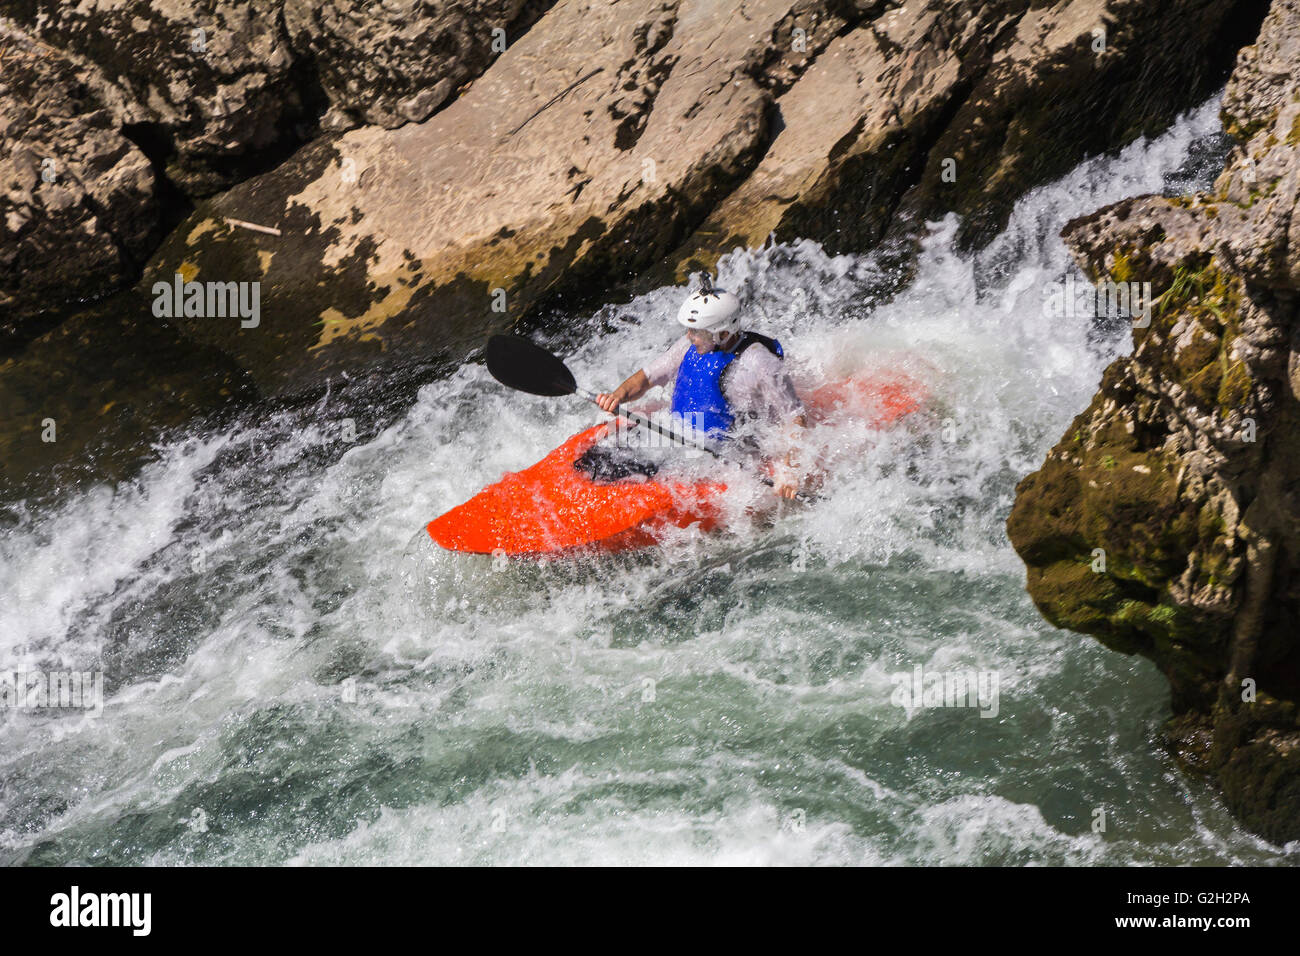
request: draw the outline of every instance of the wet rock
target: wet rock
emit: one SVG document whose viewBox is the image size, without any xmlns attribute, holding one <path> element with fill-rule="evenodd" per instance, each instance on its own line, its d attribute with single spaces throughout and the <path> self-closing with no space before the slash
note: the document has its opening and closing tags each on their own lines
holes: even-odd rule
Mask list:
<svg viewBox="0 0 1300 956">
<path fill-rule="evenodd" d="M 21 1 L 6 5 L 0 36 L 6 51 L 0 76 L 0 111 L 6 119 L 0 172 L 5 178 L 2 297 L 10 347 L 21 341 L 16 326 L 37 327 L 65 302 L 98 298 L 135 279 L 168 225 L 189 210 L 186 204 L 274 166 L 325 127 L 343 129 L 366 123 L 392 126 L 425 119 L 486 68 L 502 46 L 522 34 L 548 5 L 544 0 L 464 0 L 452 4 L 407 0 L 313 3 L 296 0 L 182 0 L 50 5 Z M 62 175 L 46 183 L 32 170 L 48 159 Z M 62 275 L 47 268 L 53 248 L 62 252 Z"/>
<path fill-rule="evenodd" d="M 128 478 L 152 452 L 152 443 L 168 430 L 191 423 L 195 417 L 244 405 L 256 395 L 246 375 L 216 350 L 198 348 L 162 322 L 143 326 L 120 302 L 111 298 L 29 342 L 18 356 L 0 360 L 0 503 L 20 498 L 54 499 L 81 480 L 113 481 Z"/>
<path fill-rule="evenodd" d="M 460 88 L 477 77 L 549 7 L 552 0 L 462 0 L 453 4 L 423 0 L 383 0 L 373 3 L 359 3 L 354 0 L 284 0 L 284 20 L 295 58 L 310 62 L 330 111 L 323 124 L 330 128 L 342 129 L 364 124 L 392 127 L 425 120 L 455 95 Z"/>
<path fill-rule="evenodd" d="M 833 41 L 776 102 L 780 130 L 752 175 L 711 213 L 679 256 L 679 277 L 736 247 L 761 245 L 770 235 L 781 241 L 813 236 L 835 253 L 868 249 L 887 237 L 910 243 L 920 222 L 955 212 L 961 219 L 958 240 L 968 247 L 991 238 L 1005 223 L 1013 203 L 1025 190 L 1069 171 L 1083 155 L 1101 152 L 1163 129 L 1175 113 L 1212 90 L 1230 65 L 1223 55 L 1250 40 L 1263 10 L 1256 5 L 1217 6 L 1194 2 L 1097 4 L 948 3 L 936 1 L 896 5 Z M 1183 43 L 1166 43 L 1169 22 L 1178 22 Z M 1224 36 L 1245 30 L 1235 45 Z"/>
<path fill-rule="evenodd" d="M 73 301 L 92 297 L 134 278 L 158 237 L 158 212 L 154 197 L 154 175 L 144 154 L 122 134 L 112 114 L 82 77 L 83 71 L 64 54 L 0 25 L 0 176 L 0 356 L 18 347 L 42 322 L 42 317 Z"/>
<path fill-rule="evenodd" d="M 502 47 L 524 32 L 548 5 L 547 0 L 461 0 L 451 3 L 406 0 L 309 2 L 302 0 L 133 0 L 112 4 L 42 5 L 30 0 L 17 0 L 7 12 L 17 27 L 80 64 L 119 125 L 141 142 L 186 196 L 203 197 L 270 167 L 316 134 L 323 116 L 326 127 L 340 130 L 364 123 L 391 126 L 425 119 L 491 63 Z"/>
<path fill-rule="evenodd" d="M 1212 193 L 1170 199 L 1150 196 L 1126 200 L 1069 224 L 1064 234 L 1082 267 L 1100 281 L 1149 281 L 1160 297 L 1148 328 L 1134 328 L 1134 352 L 1108 368 L 1097 395 L 1036 472 L 1020 483 L 1007 531 L 1028 567 L 1028 590 L 1049 621 L 1094 635 L 1113 648 L 1150 657 L 1170 679 L 1174 716 L 1167 729 L 1171 748 L 1185 767 L 1217 778 L 1230 808 L 1253 830 L 1279 843 L 1300 837 L 1300 497 L 1300 245 L 1296 228 L 1300 155 L 1300 0 L 1274 0 L 1256 45 L 1242 52 L 1224 98 L 1224 125 L 1239 141 Z"/>
<path fill-rule="evenodd" d="M 172 237 L 149 271 L 151 283 L 181 272 L 215 280 L 261 282 L 270 326 L 254 337 L 208 322 L 182 322 L 186 332 L 229 353 L 273 395 L 317 386 L 348 368 L 401 362 L 431 349 L 460 357 L 485 334 L 554 305 L 593 302 L 612 286 L 647 276 L 659 281 L 768 238 L 814 237 L 838 250 L 870 248 L 898 220 L 956 211 L 969 217 L 975 234 L 1002 221 L 1018 193 L 1092 153 L 1166 121 L 1215 77 L 1207 63 L 1225 16 L 1244 8 L 1132 0 L 1117 24 L 1092 0 L 1046 6 L 1010 3 L 844 5 L 768 0 L 739 11 L 704 0 L 671 4 L 640 0 L 617 4 L 558 3 L 455 103 L 425 122 L 390 130 L 366 127 L 314 145 L 277 170 L 219 196 Z M 227 218 L 274 226 L 282 236 L 224 227 Z M 1184 43 L 1163 45 L 1169 17 L 1184 23 Z M 1084 139 L 1058 116 L 1077 121 Z"/>
<path fill-rule="evenodd" d="M 179 272 L 206 280 L 262 282 L 264 328 L 250 335 L 229 324 L 183 320 L 185 332 L 234 356 L 270 395 L 316 386 L 351 367 L 398 362 L 436 349 L 461 355 L 488 331 L 506 326 L 559 288 L 601 290 L 614 278 L 634 274 L 680 243 L 694 223 L 750 170 L 766 144 L 771 96 L 747 71 L 752 59 L 763 56 L 789 5 L 772 2 L 719 17 L 712 4 L 673 6 L 642 0 L 627 5 L 559 3 L 460 98 L 429 120 L 390 131 L 369 126 L 314 145 L 277 170 L 226 192 L 200 211 L 165 244 L 145 280 L 149 285 Z M 226 225 L 228 217 L 279 228 L 279 237 Z"/>
<path fill-rule="evenodd" d="M 266 168 L 286 147 L 300 143 L 306 130 L 293 128 L 295 123 L 312 120 L 310 78 L 295 74 L 292 54 L 281 26 L 281 0 L 230 2 L 130 0 L 113 4 L 41 4 L 21 0 L 6 10 L 20 28 L 48 47 L 62 51 L 82 68 L 84 79 L 110 111 L 119 127 L 142 143 L 170 180 L 188 195 L 204 195 L 224 187 L 255 170 Z"/>
</svg>

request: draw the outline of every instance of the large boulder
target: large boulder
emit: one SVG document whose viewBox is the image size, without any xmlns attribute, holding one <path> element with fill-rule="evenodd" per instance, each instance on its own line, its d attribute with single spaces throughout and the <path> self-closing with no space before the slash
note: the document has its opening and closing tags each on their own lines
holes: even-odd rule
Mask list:
<svg viewBox="0 0 1300 956">
<path fill-rule="evenodd" d="M 1127 200 L 1067 225 L 1065 236 L 1082 267 L 1099 281 L 1149 281 L 1160 298 L 1148 328 L 1135 328 L 1133 353 L 1110 366 L 1090 407 L 1077 417 L 1040 469 L 1020 483 L 1007 531 L 1028 567 L 1028 590 L 1049 621 L 1093 635 L 1112 648 L 1150 657 L 1168 677 L 1173 695 L 1168 739 L 1183 765 L 1218 780 L 1229 806 L 1249 828 L 1279 843 L 1300 838 L 1300 499 L 1300 263 L 1300 0 L 1275 0 L 1256 44 L 1241 53 L 1223 101 L 1224 126 L 1239 141 L 1212 193 L 1171 199 L 1151 196 Z"/>
<path fill-rule="evenodd" d="M 302 142 L 306 129 L 294 125 L 314 120 L 310 78 L 295 72 L 293 57 L 282 27 L 282 0 L 127 0 L 115 3 L 45 4 L 28 0 L 7 4 L 6 14 L 44 46 L 61 51 L 81 66 L 87 84 L 111 112 L 118 127 L 138 141 L 165 170 L 167 177 L 188 195 L 204 195 L 225 187 L 248 173 L 265 168 L 288 147 Z"/>
<path fill-rule="evenodd" d="M 135 278 L 159 236 L 154 174 L 145 155 L 122 134 L 114 117 L 83 79 L 82 71 L 66 55 L 0 23 L 0 242 L 0 356 L 19 347 L 42 322 L 42 316 L 56 312 L 70 301 L 90 298 Z"/>
<path fill-rule="evenodd" d="M 1014 202 L 1027 188 L 1063 174 L 1088 153 L 1102 152 L 1164 128 L 1175 113 L 1211 92 L 1228 69 L 1233 50 L 1252 39 L 1262 13 L 1258 4 L 1084 0 L 1041 4 L 925 0 L 885 11 L 860 28 L 837 37 L 776 102 L 778 133 L 754 172 L 714 210 L 677 256 L 679 278 L 735 248 L 813 236 L 835 253 L 870 249 L 887 237 L 910 247 L 923 221 L 954 212 L 961 218 L 958 240 L 968 247 L 991 238 L 1005 223 Z M 1179 42 L 1169 42 L 1168 23 L 1180 23 Z"/>
<path fill-rule="evenodd" d="M 369 126 L 314 144 L 271 173 L 246 182 L 206 204 L 164 245 L 141 287 L 148 290 L 178 274 L 199 282 L 260 281 L 263 322 L 257 330 L 195 316 L 176 319 L 187 333 L 232 355 L 269 395 L 317 387 L 333 375 L 368 364 L 401 362 L 434 350 L 461 355 L 487 331 L 507 325 L 559 290 L 585 287 L 598 296 L 612 279 L 633 274 L 666 255 L 754 165 L 769 140 L 771 94 L 754 75 L 775 46 L 789 46 L 790 2 L 769 0 L 721 17 L 725 5 L 697 1 L 669 7 L 654 0 L 595 4 L 562 0 L 461 97 L 426 122 L 389 130 Z M 279 236 L 232 224 L 230 219 L 279 230 Z"/>
<path fill-rule="evenodd" d="M 0 41 L 5 51 L 0 79 L 0 172 L 4 186 L 0 302 L 8 319 L 0 333 L 11 346 L 58 317 L 64 304 L 101 297 L 136 279 L 169 224 L 189 211 L 188 203 L 269 169 L 325 128 L 339 130 L 366 123 L 390 126 L 426 119 L 480 73 L 544 11 L 550 0 L 460 0 L 450 3 L 403 0 L 363 3 L 358 0 L 126 0 L 114 3 L 48 4 L 16 0 L 0 16 Z"/>
<path fill-rule="evenodd" d="M 122 0 L 112 3 L 44 4 L 31 0 L 7 3 L 5 15 L 46 47 L 62 51 L 95 76 L 94 84 L 119 125 L 141 142 L 186 196 L 205 196 L 268 168 L 316 133 L 321 122 L 336 130 L 364 123 L 392 126 L 425 119 L 491 63 L 503 45 L 514 42 L 547 7 L 549 0 L 458 0 L 448 3 L 425 0 L 311 0 Z"/>
<path fill-rule="evenodd" d="M 336 130 L 365 124 L 392 127 L 425 120 L 486 69 L 505 47 L 522 35 L 550 5 L 553 0 L 460 0 L 450 3 L 427 0 L 382 0 L 363 3 L 356 0 L 284 0 L 284 22 L 295 58 L 310 63 L 329 111 L 322 124 Z"/>
<path fill-rule="evenodd" d="M 597 3 L 561 1 L 458 100 L 426 122 L 389 130 L 369 126 L 313 145 L 271 173 L 240 185 L 201 208 L 161 250 L 146 279 L 147 289 L 178 274 L 202 282 L 259 281 L 266 325 L 255 333 L 199 316 L 178 320 L 189 334 L 232 355 L 270 395 L 312 388 L 351 368 L 405 362 L 432 350 L 459 358 L 486 333 L 555 305 L 595 301 L 614 284 L 712 262 L 731 248 L 798 236 L 822 240 L 837 249 L 869 249 L 894 224 L 957 210 L 984 231 L 1004 218 L 1017 194 L 1091 153 L 1158 126 L 1216 82 L 1211 64 L 1227 18 L 1252 8 L 1184 0 L 1082 0 L 1050 5 L 1004 2 L 839 5 L 815 0 L 761 0 L 741 13 L 715 1 Z M 1179 44 L 1164 43 L 1171 18 L 1183 24 Z M 231 224 L 231 219 L 277 230 L 279 235 Z"/>
</svg>

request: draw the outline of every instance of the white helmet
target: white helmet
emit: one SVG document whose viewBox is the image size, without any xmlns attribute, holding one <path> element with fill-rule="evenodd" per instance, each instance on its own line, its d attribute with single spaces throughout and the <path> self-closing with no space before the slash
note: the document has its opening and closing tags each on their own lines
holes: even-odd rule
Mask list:
<svg viewBox="0 0 1300 956">
<path fill-rule="evenodd" d="M 701 273 L 701 288 L 686 299 L 679 310 L 678 322 L 689 329 L 697 329 L 717 333 L 738 331 L 740 304 L 737 297 L 726 290 L 715 288 L 707 273 Z"/>
</svg>

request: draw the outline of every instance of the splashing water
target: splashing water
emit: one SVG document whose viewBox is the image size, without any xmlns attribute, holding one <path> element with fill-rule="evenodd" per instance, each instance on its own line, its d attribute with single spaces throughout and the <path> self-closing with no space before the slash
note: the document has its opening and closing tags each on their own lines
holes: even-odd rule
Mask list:
<svg viewBox="0 0 1300 956">
<path fill-rule="evenodd" d="M 872 256 L 826 256 L 814 242 L 775 245 L 725 258 L 720 283 L 747 290 L 757 329 L 782 338 L 796 376 L 810 383 L 866 367 L 901 367 L 925 379 L 933 401 L 903 427 L 875 435 L 848 421 L 819 431 L 822 445 L 848 449 L 816 507 L 785 506 L 777 516 L 707 537 L 689 528 L 650 551 L 587 559 L 503 561 L 438 551 L 420 531 L 428 520 L 600 418 L 587 404 L 506 393 L 475 363 L 422 388 L 405 415 L 364 443 L 341 440 L 340 422 L 367 409 L 334 407 L 271 414 L 225 433 L 199 433 L 170 445 L 133 483 L 84 489 L 47 511 L 22 509 L 0 539 L 0 664 L 10 669 L 103 668 L 108 696 L 100 718 L 5 712 L 0 719 L 0 861 L 35 863 L 917 863 L 934 864 L 1279 862 L 1295 858 L 1242 832 L 1211 790 L 1181 775 L 1157 744 L 1168 692 L 1153 666 L 1046 624 L 1034 610 L 1003 528 L 1017 479 L 1031 471 L 1090 396 L 1106 363 L 1129 347 L 1126 331 L 1042 315 L 1042 287 L 1074 269 L 1058 233 L 1066 220 L 1132 194 L 1207 184 L 1218 159 L 1217 99 L 1181 119 L 1164 136 L 1082 164 L 1062 180 L 1024 196 L 1004 233 L 974 256 L 954 250 L 955 218 L 931 224 L 913 282 L 889 303 L 867 304 L 880 270 Z M 581 383 L 607 389 L 672 340 L 679 290 L 665 288 L 598 313 L 570 362 Z M 899 707 L 895 678 L 916 668 L 997 672 L 1001 688 L 996 718 L 970 708 Z"/>
</svg>

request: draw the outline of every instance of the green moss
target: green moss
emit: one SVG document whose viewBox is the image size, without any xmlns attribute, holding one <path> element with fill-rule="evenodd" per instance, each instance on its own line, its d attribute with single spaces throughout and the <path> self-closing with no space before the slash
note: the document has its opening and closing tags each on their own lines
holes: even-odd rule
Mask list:
<svg viewBox="0 0 1300 956">
<path fill-rule="evenodd" d="M 1221 110 L 1221 118 L 1224 124 L 1224 131 L 1242 144 L 1246 143 L 1259 131 L 1274 124 L 1278 113 L 1275 111 L 1266 116 L 1254 116 L 1241 123 L 1237 122 L 1236 118 Z"/>
<path fill-rule="evenodd" d="M 1169 287 L 1158 297 L 1157 316 L 1162 316 L 1171 311 L 1184 307 L 1194 301 L 1199 300 L 1205 295 L 1207 288 L 1212 287 L 1218 272 L 1209 265 L 1197 270 L 1185 264 L 1180 264 L 1175 268 L 1173 278 Z"/>
<path fill-rule="evenodd" d="M 1114 265 L 1110 271 L 1110 275 L 1115 282 L 1126 282 L 1133 281 L 1133 270 L 1131 256 L 1121 248 L 1117 248 L 1113 254 Z"/>
<path fill-rule="evenodd" d="M 1169 333 L 1182 315 L 1197 324 L 1188 343 L 1174 355 L 1167 373 L 1184 387 L 1199 407 L 1225 415 L 1242 406 L 1249 397 L 1252 384 L 1247 365 L 1230 357 L 1232 345 L 1240 330 L 1241 280 L 1219 270 L 1212 261 L 1199 268 L 1187 263 L 1176 268 L 1170 286 L 1158 298 L 1156 312 L 1163 330 Z"/>
<path fill-rule="evenodd" d="M 1252 207 L 1260 201 L 1269 197 L 1275 192 L 1279 182 L 1279 179 L 1273 179 L 1256 188 L 1252 188 L 1248 194 L 1247 202 L 1234 202 L 1239 208 L 1248 209 Z"/>
<path fill-rule="evenodd" d="M 1252 384 L 1251 378 L 1244 362 L 1238 360 L 1230 364 L 1222 376 L 1217 397 L 1218 407 L 1221 415 L 1226 416 L 1244 405 L 1249 397 Z"/>
<path fill-rule="evenodd" d="M 1199 537 L 1203 540 L 1211 539 L 1222 535 L 1227 528 L 1221 514 L 1212 508 L 1207 507 L 1202 510 L 1198 518 L 1197 526 Z"/>
<path fill-rule="evenodd" d="M 1151 606 L 1143 602 L 1129 599 L 1122 602 L 1119 606 L 1114 615 L 1116 621 L 1128 623 L 1140 622 L 1146 620 Z"/>
<path fill-rule="evenodd" d="M 1168 605 L 1158 605 L 1151 609 L 1148 615 L 1148 621 L 1168 627 L 1172 626 L 1176 617 L 1176 612 L 1174 608 Z"/>
<path fill-rule="evenodd" d="M 1300 114 L 1299 112 L 1293 121 L 1290 131 L 1287 136 L 1286 141 L 1287 145 L 1294 147 L 1300 146 Z"/>
<path fill-rule="evenodd" d="M 1039 570 L 1031 568 L 1029 586 L 1036 604 L 1046 617 L 1056 626 L 1094 635 L 1105 645 L 1123 653 L 1137 653 L 1146 649 L 1147 643 L 1140 629 L 1117 622 L 1116 607 L 1133 604 L 1135 621 L 1143 619 L 1146 605 L 1131 599 L 1126 600 L 1117 581 L 1111 575 L 1092 572 L 1089 565 L 1072 561 L 1060 561 Z"/>
<path fill-rule="evenodd" d="M 1221 537 L 1202 539 L 1209 542 L 1200 555 L 1198 580 L 1212 587 L 1232 587 L 1241 575 L 1242 561 L 1229 553 L 1225 540 Z"/>
<path fill-rule="evenodd" d="M 1168 288 L 1157 297 L 1156 316 L 1160 317 L 1184 304 L 1193 293 L 1193 274 L 1181 265 L 1175 269 L 1173 280 Z"/>
</svg>

